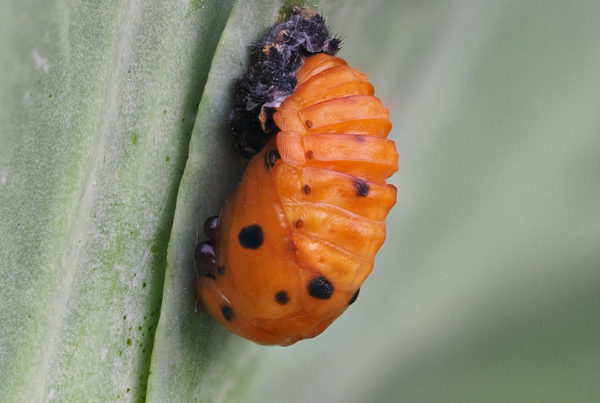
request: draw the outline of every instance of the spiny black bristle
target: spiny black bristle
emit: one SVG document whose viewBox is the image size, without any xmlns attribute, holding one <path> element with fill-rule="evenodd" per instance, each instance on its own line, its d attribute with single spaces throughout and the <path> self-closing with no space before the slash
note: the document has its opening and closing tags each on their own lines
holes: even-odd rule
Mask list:
<svg viewBox="0 0 600 403">
<path fill-rule="evenodd" d="M 257 153 L 278 129 L 272 121 L 272 115 L 275 108 L 294 91 L 297 83 L 295 74 L 302 65 L 305 58 L 318 53 L 325 53 L 329 55 L 335 55 L 341 47 L 341 38 L 331 36 L 324 20 L 320 15 L 310 9 L 296 7 L 291 18 L 273 27 L 263 39 L 251 45 L 251 63 L 247 72 L 235 83 L 234 106 L 229 116 L 229 125 L 233 132 L 235 144 L 244 157 L 249 158 Z"/>
<path fill-rule="evenodd" d="M 343 38 L 339 36 L 335 36 L 331 38 L 330 39 L 325 50 L 324 48 L 324 53 L 330 54 L 331 55 L 335 55 L 340 50 L 342 46 Z"/>
</svg>

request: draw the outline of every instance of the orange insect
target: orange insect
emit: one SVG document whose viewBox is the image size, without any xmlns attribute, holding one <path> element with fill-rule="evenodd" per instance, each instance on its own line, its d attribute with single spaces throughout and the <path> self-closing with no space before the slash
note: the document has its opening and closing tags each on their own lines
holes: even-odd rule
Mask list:
<svg viewBox="0 0 600 403">
<path fill-rule="evenodd" d="M 356 299 L 361 285 L 372 270 L 375 255 L 385 240 L 385 219 L 396 200 L 396 188 L 384 181 L 398 169 L 398 156 L 393 141 L 386 139 L 391 127 L 388 111 L 374 95 L 373 87 L 365 76 L 349 67 L 343 59 L 321 53 L 306 58 L 296 74 L 296 89 L 275 110 L 273 119 L 279 131 L 250 162 L 236 193 L 227 200 L 219 216 L 206 221 L 205 231 L 212 240 L 199 245 L 196 256 L 204 270 L 196 283 L 200 307 L 232 332 L 261 344 L 289 345 L 299 340 L 317 336 Z"/>
</svg>

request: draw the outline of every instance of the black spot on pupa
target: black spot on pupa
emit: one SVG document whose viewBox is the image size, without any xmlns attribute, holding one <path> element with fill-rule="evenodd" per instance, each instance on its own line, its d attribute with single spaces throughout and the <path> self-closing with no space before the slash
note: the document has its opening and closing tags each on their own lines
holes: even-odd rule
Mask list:
<svg viewBox="0 0 600 403">
<path fill-rule="evenodd" d="M 201 272 L 214 272 L 216 265 L 216 252 L 214 244 L 212 241 L 206 241 L 199 243 L 196 247 L 194 254 L 196 266 Z"/>
<path fill-rule="evenodd" d="M 315 275 L 310 281 L 307 288 L 310 296 L 320 299 L 329 299 L 331 296 L 334 290 L 333 286 L 329 280 L 325 277 L 321 275 Z"/>
<path fill-rule="evenodd" d="M 213 216 L 208 218 L 207 218 L 204 224 L 203 230 L 205 234 L 205 235 L 209 237 L 209 239 L 214 241 L 216 238 L 217 231 L 219 224 L 219 216 Z"/>
<path fill-rule="evenodd" d="M 313 126 L 313 122 L 309 120 L 307 120 L 306 119 L 305 124 L 308 128 L 312 128 Z"/>
<path fill-rule="evenodd" d="M 353 304 L 356 300 L 359 294 L 360 288 L 354 293 L 354 294 L 349 301 L 348 304 L 349 305 Z"/>
<path fill-rule="evenodd" d="M 370 188 L 369 184 L 364 180 L 360 178 L 353 178 L 352 180 L 353 184 L 355 187 L 357 196 L 362 197 L 364 197 L 368 195 Z"/>
<path fill-rule="evenodd" d="M 289 300 L 289 298 L 286 292 L 282 290 L 283 291 L 278 291 L 275 295 L 275 302 L 276 302 L 281 305 L 286 305 Z"/>
<path fill-rule="evenodd" d="M 307 160 L 308 159 L 312 159 L 314 158 L 314 154 L 312 150 L 308 150 L 306 153 Z"/>
<path fill-rule="evenodd" d="M 223 265 L 221 265 L 217 267 L 217 273 L 220 275 L 224 275 L 225 273 L 225 266 Z"/>
<path fill-rule="evenodd" d="M 303 220 L 301 219 L 297 219 L 295 223 L 295 228 L 299 229 L 300 228 L 303 226 Z"/>
<path fill-rule="evenodd" d="M 225 319 L 230 322 L 233 320 L 234 314 L 233 310 L 230 306 L 226 305 L 225 305 L 221 307 L 221 311 Z"/>
<path fill-rule="evenodd" d="M 280 155 L 277 149 L 272 149 L 265 154 L 265 166 L 267 169 L 271 169 L 275 164 L 278 159 L 280 159 Z"/>
<path fill-rule="evenodd" d="M 261 227 L 257 224 L 253 224 L 242 228 L 239 233 L 238 238 L 241 246 L 247 249 L 258 249 L 262 245 L 264 238 L 263 232 Z"/>
<path fill-rule="evenodd" d="M 306 184 L 303 189 L 304 193 L 308 195 L 309 193 L 310 195 L 311 190 L 311 186 L 307 184 Z"/>
</svg>

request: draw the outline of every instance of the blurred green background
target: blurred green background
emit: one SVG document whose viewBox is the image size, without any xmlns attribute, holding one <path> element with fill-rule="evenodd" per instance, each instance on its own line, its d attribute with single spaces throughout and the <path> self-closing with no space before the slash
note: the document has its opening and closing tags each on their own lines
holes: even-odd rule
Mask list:
<svg viewBox="0 0 600 403">
<path fill-rule="evenodd" d="M 387 239 L 356 303 L 319 337 L 286 348 L 258 346 L 227 333 L 193 308 L 191 253 L 203 218 L 216 212 L 244 169 L 230 143 L 224 124 L 232 83 L 247 61 L 246 47 L 277 17 L 280 1 L 68 2 L 12 2 L 0 0 L 0 275 L 0 321 L 0 401 L 83 401 L 336 402 L 594 402 L 600 395 L 600 27 L 600 2 L 547 0 L 508 1 L 324 0 L 317 5 L 334 31 L 345 38 L 340 56 L 371 79 L 377 94 L 390 109 L 401 168 L 390 180 L 398 189 L 398 202 L 389 217 Z"/>
<path fill-rule="evenodd" d="M 418 402 L 534 402 L 598 401 L 600 394 L 600 27 L 600 2 L 528 1 L 409 1 L 356 3 L 337 14 L 333 5 L 326 13 L 334 30 L 347 33 L 343 55 L 351 65 L 368 73 L 379 95 L 390 107 L 394 127 L 392 134 L 400 155 L 400 170 L 391 180 L 398 188 L 398 203 L 390 214 L 387 241 L 376 260 L 375 270 L 362 289 L 358 302 L 319 338 L 284 349 L 267 349 L 254 401 Z"/>
</svg>

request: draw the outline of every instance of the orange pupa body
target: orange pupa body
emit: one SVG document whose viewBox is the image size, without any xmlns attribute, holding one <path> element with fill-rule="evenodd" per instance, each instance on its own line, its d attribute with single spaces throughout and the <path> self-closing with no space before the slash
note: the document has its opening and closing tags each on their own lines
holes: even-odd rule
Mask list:
<svg viewBox="0 0 600 403">
<path fill-rule="evenodd" d="M 398 156 L 393 141 L 386 138 L 391 128 L 388 111 L 376 97 L 366 76 L 349 67 L 343 59 L 321 53 L 307 58 L 296 75 L 298 82 L 295 91 L 281 103 L 273 117 L 279 131 L 250 162 L 236 193 L 227 200 L 221 212 L 215 240 L 217 270 L 215 276 L 198 276 L 197 285 L 200 306 L 230 331 L 260 344 L 288 345 L 319 334 L 355 300 L 361 285 L 372 270 L 375 255 L 385 240 L 385 219 L 396 200 L 396 188 L 384 181 L 398 169 Z"/>
</svg>

